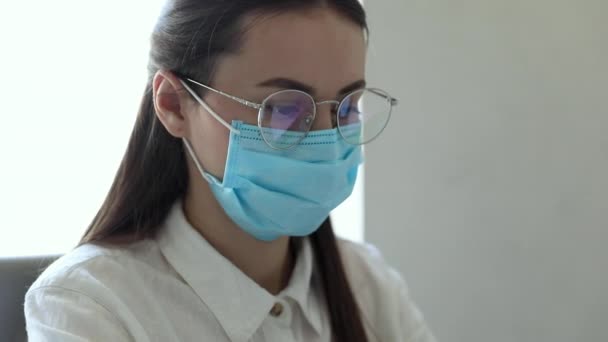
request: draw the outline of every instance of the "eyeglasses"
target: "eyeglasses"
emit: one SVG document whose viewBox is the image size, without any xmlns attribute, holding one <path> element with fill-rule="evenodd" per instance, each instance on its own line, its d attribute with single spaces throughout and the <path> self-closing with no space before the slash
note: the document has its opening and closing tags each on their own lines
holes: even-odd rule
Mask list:
<svg viewBox="0 0 608 342">
<path fill-rule="evenodd" d="M 359 145 L 367 143 L 379 136 L 386 126 L 390 118 L 393 106 L 397 105 L 398 101 L 383 90 L 376 88 L 365 88 L 356 90 L 346 95 L 341 101 L 331 100 L 315 102 L 312 96 L 303 91 L 290 89 L 278 91 L 269 95 L 260 103 L 252 102 L 223 92 L 189 78 L 185 80 L 231 99 L 244 105 L 258 110 L 257 123 L 263 140 L 273 149 L 289 149 L 299 144 L 309 132 L 315 118 L 318 105 L 327 104 L 332 105 L 332 114 L 336 115 L 334 123 L 343 139 L 350 144 Z M 198 96 L 181 78 L 181 83 L 194 98 L 216 119 L 223 125 L 236 134 L 241 134 L 238 130 L 225 121 Z"/>
</svg>

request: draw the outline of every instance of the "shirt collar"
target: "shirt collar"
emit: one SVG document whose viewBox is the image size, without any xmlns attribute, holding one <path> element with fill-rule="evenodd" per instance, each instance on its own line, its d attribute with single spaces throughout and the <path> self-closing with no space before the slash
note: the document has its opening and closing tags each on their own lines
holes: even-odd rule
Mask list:
<svg viewBox="0 0 608 342">
<path fill-rule="evenodd" d="M 321 298 L 314 293 L 320 293 L 320 289 L 316 288 L 312 288 L 314 272 L 313 274 L 314 258 L 312 248 L 308 237 L 294 240 L 298 242 L 294 246 L 298 252 L 295 264 L 288 286 L 278 295 L 292 298 L 299 306 L 305 317 L 317 333 L 321 334 L 321 317 L 320 313 L 321 307 L 318 301 Z"/>
<path fill-rule="evenodd" d="M 208 243 L 188 222 L 183 212 L 181 199 L 173 205 L 157 239 L 161 250 L 168 261 L 208 307 L 233 341 L 248 341 L 261 325 L 276 301 L 275 297 L 252 280 Z M 308 238 L 304 238 L 288 285 L 278 296 L 291 297 L 300 307 L 306 318 L 315 330 L 320 333 L 321 321 L 318 313 L 319 305 L 313 297 L 310 286 L 313 267 L 313 256 Z"/>
</svg>

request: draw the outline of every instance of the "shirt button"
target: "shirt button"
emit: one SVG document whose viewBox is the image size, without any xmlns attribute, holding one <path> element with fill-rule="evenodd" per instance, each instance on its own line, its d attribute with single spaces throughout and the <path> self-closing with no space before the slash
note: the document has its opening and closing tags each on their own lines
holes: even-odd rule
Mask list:
<svg viewBox="0 0 608 342">
<path fill-rule="evenodd" d="M 270 311 L 270 314 L 275 317 L 277 317 L 281 315 L 283 311 L 283 306 L 280 302 L 276 302 L 273 306 Z"/>
</svg>

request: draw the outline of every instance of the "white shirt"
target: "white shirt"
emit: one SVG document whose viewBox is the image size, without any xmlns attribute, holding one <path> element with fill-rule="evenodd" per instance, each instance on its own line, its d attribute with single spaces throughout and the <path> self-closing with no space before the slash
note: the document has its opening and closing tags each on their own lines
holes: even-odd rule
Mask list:
<svg viewBox="0 0 608 342">
<path fill-rule="evenodd" d="M 177 201 L 156 238 L 144 240 L 125 247 L 115 248 L 87 244 L 74 249 L 56 261 L 44 271 L 27 292 L 24 307 L 29 341 L 230 341 L 234 342 L 285 341 L 330 342 L 330 323 L 320 284 L 315 273 L 312 249 L 307 238 L 303 239 L 288 286 L 276 296 L 263 289 L 218 252 L 188 223 Z M 361 309 L 365 328 L 370 341 L 399 341 L 434 342 L 434 338 L 424 322 L 421 313 L 410 299 L 406 285 L 399 274 L 388 266 L 373 247 L 339 239 L 339 246 L 354 295 Z"/>
</svg>

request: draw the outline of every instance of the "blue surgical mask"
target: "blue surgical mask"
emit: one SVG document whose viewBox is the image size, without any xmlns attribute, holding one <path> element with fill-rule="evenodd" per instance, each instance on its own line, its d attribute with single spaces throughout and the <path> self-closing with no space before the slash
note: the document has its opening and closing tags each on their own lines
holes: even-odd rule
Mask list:
<svg viewBox="0 0 608 342">
<path fill-rule="evenodd" d="M 227 157 L 223 180 L 218 179 L 204 170 L 187 140 L 183 139 L 187 150 L 204 179 L 208 182 L 215 197 L 227 214 L 239 227 L 259 240 L 270 241 L 282 236 L 306 236 L 317 230 L 332 210 L 345 200 L 352 192 L 361 160 L 361 146 L 349 144 L 342 139 L 336 129 L 312 131 L 294 148 L 286 150 L 277 150 L 268 146 L 261 137 L 259 128 L 239 121 L 233 121 L 231 130 Z"/>
</svg>

